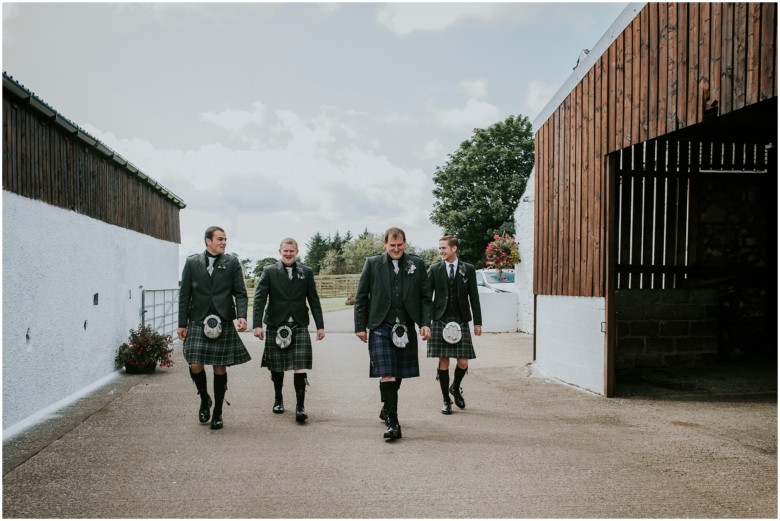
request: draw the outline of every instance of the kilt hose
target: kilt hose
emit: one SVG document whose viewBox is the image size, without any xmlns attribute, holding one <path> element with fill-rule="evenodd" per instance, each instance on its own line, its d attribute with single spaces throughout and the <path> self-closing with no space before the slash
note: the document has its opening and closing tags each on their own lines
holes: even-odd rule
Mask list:
<svg viewBox="0 0 780 521">
<path fill-rule="evenodd" d="M 417 332 L 413 324 L 407 324 L 409 342 L 405 348 L 397 348 L 392 341 L 392 325 L 382 324 L 369 332 L 368 347 L 370 359 L 370 377 L 392 376 L 398 378 L 418 377 L 420 374 L 418 356 L 418 345 Z"/>
<path fill-rule="evenodd" d="M 299 369 L 312 369 L 312 361 L 313 359 L 311 338 L 307 328 L 296 325 L 291 327 L 293 333 L 293 337 L 289 347 L 282 349 L 276 343 L 276 339 L 278 327 L 267 326 L 264 354 L 262 358 L 261 367 L 268 367 L 269 371 L 274 372 L 281 372 Z"/>
<path fill-rule="evenodd" d="M 238 333 L 232 321 L 222 321 L 222 334 L 216 339 L 209 339 L 203 332 L 203 321 L 189 321 L 183 348 L 183 353 L 188 364 L 200 364 L 216 366 L 228 366 L 242 364 L 248 362 L 251 358 Z"/>
<path fill-rule="evenodd" d="M 463 358 L 472 359 L 476 358 L 471 335 L 468 323 L 461 323 L 461 338 L 456 344 L 450 344 L 443 339 L 443 331 L 446 324 L 443 320 L 433 320 L 431 328 L 431 337 L 427 343 L 427 358 Z"/>
</svg>

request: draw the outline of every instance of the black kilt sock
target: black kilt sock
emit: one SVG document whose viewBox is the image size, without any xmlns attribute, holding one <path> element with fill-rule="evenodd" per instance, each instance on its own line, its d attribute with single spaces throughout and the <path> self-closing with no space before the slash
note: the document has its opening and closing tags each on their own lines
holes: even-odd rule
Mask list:
<svg viewBox="0 0 780 521">
<path fill-rule="evenodd" d="M 437 378 L 439 381 L 440 387 L 444 401 L 449 403 L 449 381 L 450 381 L 448 369 L 438 369 L 438 374 Z"/>
<path fill-rule="evenodd" d="M 205 370 L 203 370 L 199 373 L 194 373 L 191 367 L 189 367 L 189 370 L 191 378 L 195 384 L 202 403 L 208 403 L 209 397 L 207 390 L 207 379 Z"/>
<path fill-rule="evenodd" d="M 456 366 L 454 373 L 453 387 L 460 388 L 461 381 L 467 372 L 469 367 L 463 369 L 458 366 Z"/>
<path fill-rule="evenodd" d="M 294 373 L 294 385 L 296 396 L 296 406 L 304 407 L 305 396 L 307 381 L 307 373 Z"/>
<path fill-rule="evenodd" d="M 271 372 L 271 378 L 274 384 L 275 398 L 277 400 L 282 400 L 282 390 L 284 378 L 284 372 Z"/>
<path fill-rule="evenodd" d="M 396 378 L 396 389 L 399 390 L 400 390 L 401 384 L 403 379 L 401 378 Z"/>
<path fill-rule="evenodd" d="M 385 400 L 385 407 L 387 410 L 391 425 L 398 423 L 397 407 L 398 401 L 398 389 L 395 381 L 387 381 L 385 382 L 380 382 L 380 389 L 382 390 Z"/>
<path fill-rule="evenodd" d="M 214 374 L 214 408 L 212 414 L 213 418 L 221 418 L 223 402 L 227 388 L 227 374 Z"/>
</svg>

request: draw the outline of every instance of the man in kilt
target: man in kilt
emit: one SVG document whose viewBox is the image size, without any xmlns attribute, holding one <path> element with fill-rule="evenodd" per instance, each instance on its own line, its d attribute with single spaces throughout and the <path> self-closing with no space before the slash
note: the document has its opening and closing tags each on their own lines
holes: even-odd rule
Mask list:
<svg viewBox="0 0 780 521">
<path fill-rule="evenodd" d="M 474 335 L 481 336 L 481 310 L 474 266 L 459 260 L 457 256 L 458 240 L 452 236 L 443 236 L 439 242 L 439 253 L 442 260 L 432 265 L 428 272 L 429 291 L 433 294 L 432 313 L 432 333 L 427 348 L 427 358 L 439 358 L 437 379 L 443 396 L 442 414 L 449 415 L 452 411 L 449 393 L 453 396 L 456 405 L 461 409 L 465 409 L 465 401 L 462 395 L 461 382 L 468 369 L 468 360 L 476 358 L 469 328 L 473 310 Z M 449 370 L 450 358 L 457 358 L 452 386 L 449 385 Z"/>
<path fill-rule="evenodd" d="M 322 309 L 317 292 L 312 269 L 296 262 L 298 244 L 293 238 L 286 238 L 281 241 L 279 252 L 282 259 L 276 263 L 265 266 L 255 293 L 253 319 L 254 335 L 261 341 L 265 339 L 265 346 L 261 367 L 268 367 L 274 384 L 275 398 L 272 412 L 279 414 L 284 413 L 282 390 L 285 371 L 294 370 L 294 387 L 296 394 L 296 422 L 303 423 L 308 419 L 304 405 L 306 387 L 308 383 L 306 370 L 312 370 L 312 343 L 308 332 L 309 314 L 308 302 L 317 329 L 316 336 L 318 341 L 323 339 L 325 335 Z M 267 327 L 267 335 L 262 326 L 263 322 Z"/>
<path fill-rule="evenodd" d="M 227 385 L 227 367 L 248 362 L 250 356 L 239 336 L 233 321 L 237 318 L 238 331 L 245 331 L 248 302 L 243 270 L 237 258 L 225 253 L 227 239 L 224 229 L 212 225 L 205 232 L 206 252 L 189 256 L 183 268 L 179 300 L 178 338 L 183 341 L 184 356 L 189 365 L 190 375 L 195 384 L 201 400 L 198 416 L 202 424 L 206 424 L 211 416 L 211 429 L 223 429 L 222 407 Z M 203 365 L 212 365 L 214 376 L 214 400 L 208 395 L 206 374 Z M 215 409 L 209 411 L 213 403 Z"/>
<path fill-rule="evenodd" d="M 384 434 L 386 440 L 391 441 L 403 437 L 398 417 L 398 392 L 402 378 L 419 377 L 418 343 L 415 322 L 419 327 L 419 333 L 424 341 L 430 337 L 431 302 L 429 288 L 426 282 L 425 265 L 422 258 L 405 253 L 406 239 L 403 229 L 393 227 L 386 231 L 384 239 L 385 253 L 367 258 L 359 282 L 355 297 L 354 316 L 356 336 L 363 342 L 368 342 L 370 365 L 369 377 L 380 378 L 380 395 L 384 405 L 379 417 L 385 421 L 388 428 Z"/>
</svg>

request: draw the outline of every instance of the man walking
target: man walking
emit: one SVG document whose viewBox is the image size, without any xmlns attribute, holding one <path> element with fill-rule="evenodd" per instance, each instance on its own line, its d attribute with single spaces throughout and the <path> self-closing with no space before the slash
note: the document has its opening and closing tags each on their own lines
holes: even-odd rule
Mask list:
<svg viewBox="0 0 780 521">
<path fill-rule="evenodd" d="M 285 412 L 282 391 L 285 371 L 294 370 L 294 386 L 296 394 L 296 421 L 303 424 L 308 418 L 304 406 L 306 387 L 308 383 L 306 370 L 312 370 L 312 343 L 308 332 L 309 314 L 308 302 L 317 330 L 317 341 L 322 340 L 325 336 L 323 316 L 312 269 L 296 262 L 298 244 L 293 238 L 284 238 L 281 243 L 279 251 L 281 258 L 277 263 L 268 265 L 264 268 L 255 294 L 253 315 L 254 335 L 261 341 L 265 339 L 265 347 L 261 365 L 269 368 L 275 391 L 275 398 L 272 412 L 279 414 Z M 268 330 L 266 335 L 261 323 L 266 323 Z"/>
<path fill-rule="evenodd" d="M 460 261 L 457 256 L 458 240 L 452 236 L 444 236 L 439 241 L 439 253 L 442 260 L 432 265 L 428 273 L 429 291 L 433 294 L 431 339 L 428 343 L 427 358 L 439 358 L 437 379 L 443 396 L 442 414 L 450 415 L 452 411 L 449 394 L 452 394 L 455 404 L 461 409 L 465 409 L 465 401 L 462 395 L 461 382 L 468 369 L 468 360 L 476 357 L 469 329 L 473 310 L 474 334 L 480 337 L 482 317 L 474 265 Z M 457 358 L 453 384 L 449 385 L 449 370 L 450 358 Z"/>
<path fill-rule="evenodd" d="M 213 225 L 204 232 L 206 251 L 188 257 L 183 268 L 179 300 L 178 338 L 184 342 L 183 347 L 184 356 L 189 365 L 190 375 L 196 386 L 201 402 L 198 414 L 199 420 L 203 425 L 211 419 L 211 429 L 223 429 L 222 407 L 227 385 L 227 367 L 250 361 L 250 356 L 239 336 L 233 322 L 237 317 L 238 331 L 244 331 L 248 327 L 246 321 L 248 301 L 242 266 L 235 257 L 225 253 L 227 239 L 224 229 Z M 208 395 L 206 374 L 203 365 L 212 365 L 214 376 L 214 400 Z"/>
<path fill-rule="evenodd" d="M 394 227 L 387 230 L 384 237 L 385 253 L 367 258 L 361 276 L 356 293 L 354 310 L 355 332 L 360 341 L 368 342 L 370 362 L 370 377 L 380 378 L 380 394 L 384 405 L 380 418 L 385 415 L 388 428 L 384 434 L 385 440 L 392 441 L 403 437 L 398 417 L 398 395 L 401 379 L 419 376 L 418 344 L 415 323 L 419 326 L 419 333 L 424 341 L 430 337 L 431 300 L 425 273 L 425 264 L 421 257 L 404 253 L 407 245 L 404 230 Z"/>
</svg>

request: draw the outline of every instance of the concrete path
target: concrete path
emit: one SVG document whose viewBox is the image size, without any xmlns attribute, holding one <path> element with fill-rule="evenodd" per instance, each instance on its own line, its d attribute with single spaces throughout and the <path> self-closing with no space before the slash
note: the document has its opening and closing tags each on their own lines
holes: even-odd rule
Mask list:
<svg viewBox="0 0 780 521">
<path fill-rule="evenodd" d="M 230 370 L 224 430 L 213 431 L 197 422 L 198 398 L 177 345 L 175 366 L 148 376 L 122 374 L 112 383 L 53 418 L 3 444 L 3 516 L 7 518 L 48 517 L 109 518 L 523 518 L 548 517 L 777 518 L 777 394 L 640 397 L 606 399 L 531 375 L 532 337 L 521 334 L 487 334 L 476 339 L 477 358 L 463 384 L 467 408 L 442 416 L 434 360 L 427 359 L 421 347 L 421 377 L 403 381 L 399 409 L 404 438 L 393 443 L 383 441 L 377 380 L 368 378 L 368 349 L 353 335 L 350 310 L 326 314 L 326 339 L 316 343 L 306 406 L 310 419 L 306 425 L 295 424 L 293 411 L 272 415 L 273 387 L 266 369 L 260 367 L 261 345 L 249 332 L 241 335 L 254 359 Z M 284 385 L 288 409 L 295 405 L 290 372 Z"/>
</svg>

